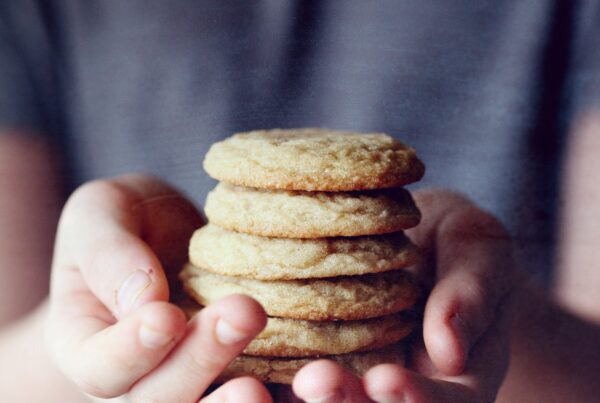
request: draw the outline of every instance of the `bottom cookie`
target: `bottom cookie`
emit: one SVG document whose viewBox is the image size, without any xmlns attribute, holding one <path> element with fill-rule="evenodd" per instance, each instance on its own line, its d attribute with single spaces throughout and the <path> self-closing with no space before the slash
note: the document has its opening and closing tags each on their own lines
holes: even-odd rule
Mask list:
<svg viewBox="0 0 600 403">
<path fill-rule="evenodd" d="M 251 376 L 256 378 L 260 381 L 266 383 L 291 384 L 295 375 L 304 365 L 319 359 L 330 359 L 335 361 L 358 376 L 362 376 L 367 370 L 374 366 L 385 363 L 391 363 L 399 365 L 404 365 L 405 356 L 403 347 L 397 344 L 396 346 L 367 352 L 308 358 L 282 358 L 260 357 L 244 355 L 237 357 L 221 375 L 217 381 L 222 382 L 241 376 Z"/>
</svg>

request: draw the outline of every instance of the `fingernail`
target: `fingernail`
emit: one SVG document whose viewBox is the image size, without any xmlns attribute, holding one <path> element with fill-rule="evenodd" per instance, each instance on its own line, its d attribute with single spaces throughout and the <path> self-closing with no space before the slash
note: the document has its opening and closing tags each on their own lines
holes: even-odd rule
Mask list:
<svg viewBox="0 0 600 403">
<path fill-rule="evenodd" d="M 326 396 L 314 398 L 310 398 L 305 400 L 306 403 L 337 403 L 342 402 L 344 397 L 343 396 L 339 391 L 336 391 L 331 394 L 326 395 Z"/>
<path fill-rule="evenodd" d="M 137 270 L 130 274 L 123 282 L 118 290 L 117 299 L 117 305 L 121 314 L 128 314 L 140 296 L 150 285 L 152 281 L 151 280 L 147 273 L 141 270 Z"/>
<path fill-rule="evenodd" d="M 235 328 L 222 319 L 218 319 L 215 330 L 216 336 L 220 343 L 226 345 L 230 345 L 238 343 L 244 340 L 249 338 L 249 335 Z"/>
<path fill-rule="evenodd" d="M 152 349 L 157 349 L 165 346 L 170 343 L 174 338 L 170 335 L 160 332 L 154 330 L 145 325 L 141 325 L 139 332 L 139 338 L 141 343 L 146 347 Z"/>
</svg>

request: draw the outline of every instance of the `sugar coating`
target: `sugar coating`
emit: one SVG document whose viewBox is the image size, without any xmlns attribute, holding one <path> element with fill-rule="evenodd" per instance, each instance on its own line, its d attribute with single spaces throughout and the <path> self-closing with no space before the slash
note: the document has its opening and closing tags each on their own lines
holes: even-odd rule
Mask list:
<svg viewBox="0 0 600 403">
<path fill-rule="evenodd" d="M 359 133 L 313 128 L 306 129 L 286 129 L 260 130 L 237 134 L 225 140 L 212 145 L 204 161 L 204 169 L 215 179 L 232 184 L 261 188 L 276 189 L 320 191 L 341 191 L 375 189 L 401 186 L 418 180 L 424 175 L 424 166 L 416 155 L 415 150 L 386 134 L 380 133 Z"/>
<path fill-rule="evenodd" d="M 417 225 L 420 219 L 420 213 L 408 191 L 398 188 L 358 192 L 330 192 L 278 191 L 232 186 L 220 183 L 208 195 L 205 208 L 205 212 L 210 222 L 224 228 L 240 232 L 263 236 L 293 238 L 312 238 L 382 234 L 403 230 Z"/>
</svg>

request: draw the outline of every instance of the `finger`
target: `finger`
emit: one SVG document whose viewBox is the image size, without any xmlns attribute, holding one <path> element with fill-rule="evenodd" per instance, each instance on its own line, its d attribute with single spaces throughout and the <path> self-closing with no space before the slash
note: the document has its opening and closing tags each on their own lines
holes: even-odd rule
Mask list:
<svg viewBox="0 0 600 403">
<path fill-rule="evenodd" d="M 377 401 L 392 402 L 442 402 L 451 403 L 476 402 L 481 403 L 494 402 L 508 365 L 509 338 L 505 330 L 510 318 L 508 306 L 509 302 L 501 305 L 497 314 L 497 319 L 490 327 L 488 331 L 473 349 L 473 355 L 464 373 L 456 376 L 438 375 L 430 378 L 401 367 L 390 364 L 383 364 L 370 369 L 363 378 L 364 389 L 370 398 Z"/>
<path fill-rule="evenodd" d="M 123 395 L 139 379 L 159 364 L 183 335 L 186 327 L 186 321 L 183 312 L 175 306 L 162 302 L 149 303 L 119 322 L 112 325 L 96 315 L 88 316 L 86 312 L 98 312 L 99 303 L 89 292 L 71 300 L 81 312 L 65 315 L 66 309 L 57 314 L 54 306 L 50 316 L 51 323 L 49 339 L 52 344 L 52 349 L 59 357 L 64 371 L 83 391 L 94 396 L 105 398 Z"/>
<path fill-rule="evenodd" d="M 360 379 L 339 365 L 329 360 L 320 360 L 311 363 L 303 367 L 296 375 L 293 382 L 293 391 L 300 398 L 309 403 L 338 403 L 342 402 L 347 403 L 361 403 L 370 402 L 363 389 Z"/>
<path fill-rule="evenodd" d="M 175 194 L 173 190 L 161 184 L 157 184 L 146 178 L 129 177 L 124 179 L 92 182 L 78 189 L 70 199 L 63 213 L 58 232 L 55 264 L 57 281 L 53 281 L 53 291 L 59 294 L 67 293 L 72 288 L 62 277 L 65 270 L 80 269 L 86 286 L 119 318 L 146 302 L 168 299 L 169 290 L 162 263 L 151 248 L 167 250 L 177 250 L 172 244 L 164 241 L 168 238 L 165 233 L 176 239 L 190 235 L 190 223 L 197 223 L 193 209 L 178 208 L 184 203 L 180 197 L 168 197 Z M 185 255 L 187 241 L 180 239 L 179 243 L 185 252 L 178 252 Z M 168 203 L 177 207 L 177 215 L 168 207 Z M 142 238 L 148 239 L 152 244 L 148 244 Z M 151 200 L 159 200 L 158 204 Z"/>
<path fill-rule="evenodd" d="M 377 402 L 396 403 L 404 402 L 437 403 L 441 402 L 450 403 L 454 402 L 469 403 L 484 403 L 480 400 L 477 400 L 475 394 L 462 384 L 428 378 L 413 372 L 392 364 L 383 364 L 368 370 L 363 379 L 364 388 L 369 397 Z"/>
<path fill-rule="evenodd" d="M 417 196 L 417 200 L 423 200 L 424 216 L 431 216 L 420 231 L 416 231 L 414 235 L 427 245 L 431 251 L 435 251 L 437 281 L 429 297 L 425 310 L 423 333 L 426 347 L 436 367 L 447 374 L 458 374 L 462 372 L 471 349 L 490 325 L 500 301 L 508 291 L 512 278 L 513 265 L 509 239 L 500 223 L 491 216 L 477 208 L 465 199 L 455 195 L 442 198 L 426 193 L 424 197 Z"/>
<path fill-rule="evenodd" d="M 189 323 L 186 335 L 162 364 L 154 371 L 134 385 L 130 392 L 133 401 L 180 402 L 196 402 L 210 384 L 266 325 L 266 314 L 260 305 L 251 298 L 240 295 L 233 295 L 216 302 L 200 311 Z M 177 382 L 173 383 L 174 378 Z"/>
<path fill-rule="evenodd" d="M 208 396 L 204 398 L 199 402 L 204 403 L 235 403 L 239 402 L 252 403 L 272 403 L 273 401 L 265 386 L 255 379 L 250 377 L 243 377 L 229 381 Z"/>
<path fill-rule="evenodd" d="M 467 209 L 462 213 L 450 214 L 446 220 L 442 222 L 438 232 L 437 247 L 439 279 L 432 291 L 426 305 L 423 328 L 424 342 L 436 367 L 448 374 L 458 374 L 463 371 L 471 349 L 489 327 L 501 300 L 508 291 L 509 279 L 513 266 L 509 244 L 499 224 L 488 215 L 476 209 Z M 499 235 L 487 238 L 483 229 L 471 229 L 484 224 L 489 235 L 491 230 Z"/>
<path fill-rule="evenodd" d="M 510 333 L 508 329 L 511 322 L 513 306 L 513 298 L 512 294 L 507 294 L 499 303 L 495 315 L 495 319 L 487 331 L 474 346 L 463 378 L 445 377 L 446 380 L 456 380 L 465 384 L 475 391 L 483 402 L 494 402 L 499 389 L 507 372 L 510 354 Z"/>
</svg>

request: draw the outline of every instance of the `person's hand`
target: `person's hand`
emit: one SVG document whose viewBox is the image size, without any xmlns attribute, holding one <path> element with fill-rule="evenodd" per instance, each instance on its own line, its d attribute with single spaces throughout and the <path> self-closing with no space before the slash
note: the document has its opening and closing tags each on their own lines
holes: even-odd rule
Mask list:
<svg viewBox="0 0 600 403">
<path fill-rule="evenodd" d="M 414 197 L 423 215 L 422 224 L 407 233 L 425 252 L 425 260 L 416 270 L 430 280 L 431 292 L 425 306 L 423 329 L 424 346 L 414 348 L 409 370 L 395 365 L 385 364 L 371 368 L 361 380 L 331 361 L 320 360 L 301 368 L 294 380 L 293 389 L 296 395 L 309 402 L 333 403 L 368 402 L 446 403 L 451 402 L 493 402 L 507 369 L 509 353 L 509 304 L 514 269 L 509 238 L 498 221 L 462 197 L 450 192 L 431 190 L 414 193 Z"/>
<path fill-rule="evenodd" d="M 46 339 L 52 355 L 63 372 L 85 393 L 100 398 L 122 397 L 127 402 L 197 402 L 210 384 L 262 329 L 266 322 L 266 315 L 258 303 L 245 296 L 230 296 L 205 308 L 187 324 L 183 311 L 168 302 L 169 290 L 167 278 L 177 273 L 187 256 L 187 244 L 192 231 L 204 223 L 193 205 L 171 188 L 155 179 L 141 176 L 129 176 L 110 180 L 96 181 L 83 186 L 74 193 L 63 210 L 57 234 L 52 276 L 50 308 L 46 328 Z M 202 402 L 234 402 L 263 403 L 273 401 L 264 386 L 252 378 L 239 378 L 226 383 L 205 398 Z"/>
</svg>

